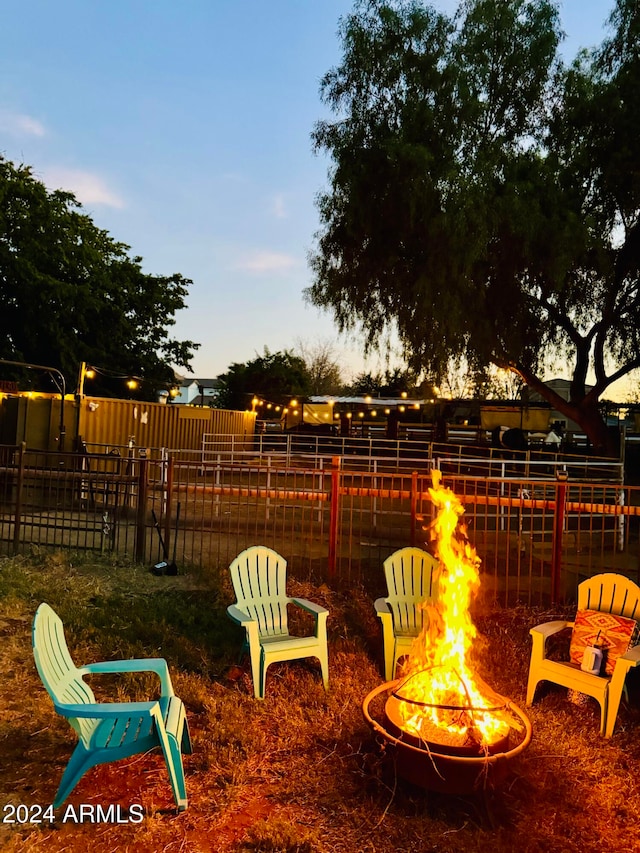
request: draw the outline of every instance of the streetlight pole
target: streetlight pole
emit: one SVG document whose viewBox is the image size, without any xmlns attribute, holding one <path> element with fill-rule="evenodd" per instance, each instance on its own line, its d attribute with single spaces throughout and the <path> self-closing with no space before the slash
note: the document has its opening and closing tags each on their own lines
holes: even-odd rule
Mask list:
<svg viewBox="0 0 640 853">
<path fill-rule="evenodd" d="M 59 427 L 59 451 L 64 450 L 65 436 L 66 431 L 64 421 L 64 407 L 66 392 L 66 385 L 64 375 L 57 368 L 18 361 L 13 361 L 4 359 L 0 359 L 0 363 L 10 365 L 24 367 L 31 369 L 42 370 L 46 372 L 50 375 L 57 386 L 61 396 Z M 59 376 L 59 383 L 55 378 Z"/>
</svg>

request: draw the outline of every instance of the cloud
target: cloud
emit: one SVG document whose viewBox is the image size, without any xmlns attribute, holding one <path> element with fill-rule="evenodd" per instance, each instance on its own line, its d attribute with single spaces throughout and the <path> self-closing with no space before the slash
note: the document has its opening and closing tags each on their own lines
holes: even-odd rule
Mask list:
<svg viewBox="0 0 640 853">
<path fill-rule="evenodd" d="M 46 131 L 44 125 L 37 120 L 27 115 L 4 110 L 0 110 L 0 132 L 7 133 L 16 136 L 31 136 L 42 137 L 46 135 Z"/>
<path fill-rule="evenodd" d="M 272 199 L 271 212 L 276 219 L 284 219 L 288 217 L 288 212 L 286 208 L 284 194 L 278 194 Z"/>
<path fill-rule="evenodd" d="M 287 270 L 295 266 L 297 262 L 293 256 L 281 253 L 271 252 L 258 252 L 238 264 L 238 268 L 257 273 L 274 272 Z"/>
<path fill-rule="evenodd" d="M 122 198 L 110 190 L 102 178 L 95 174 L 86 171 L 53 167 L 55 168 L 43 169 L 43 180 L 49 189 L 62 189 L 72 192 L 83 205 L 103 205 L 120 209 L 125 206 Z"/>
</svg>

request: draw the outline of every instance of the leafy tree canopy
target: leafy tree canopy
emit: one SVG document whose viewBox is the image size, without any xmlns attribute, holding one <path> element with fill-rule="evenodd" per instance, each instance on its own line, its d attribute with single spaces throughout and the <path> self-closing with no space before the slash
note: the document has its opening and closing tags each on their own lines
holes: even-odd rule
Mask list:
<svg viewBox="0 0 640 853">
<path fill-rule="evenodd" d="M 272 354 L 265 346 L 264 354 L 244 363 L 232 363 L 227 372 L 219 376 L 220 388 L 218 395 L 218 404 L 221 408 L 243 410 L 251 408 L 253 397 L 285 407 L 294 396 L 307 396 L 310 392 L 310 377 L 304 359 L 287 350 Z"/>
<path fill-rule="evenodd" d="M 561 61 L 558 7 L 554 0 L 463 0 L 454 16 L 447 16 L 416 0 L 356 0 L 354 12 L 341 21 L 342 61 L 323 78 L 320 93 L 336 118 L 316 124 L 314 145 L 331 156 L 330 187 L 318 199 L 321 226 L 311 263 L 315 281 L 306 293 L 313 303 L 333 311 L 341 330 L 361 328 L 369 348 L 379 345 L 392 331 L 399 336 L 409 365 L 438 381 L 451 359 L 466 359 L 471 370 L 484 371 L 489 363 L 513 371 L 567 416 L 580 423 L 598 449 L 607 447 L 607 434 L 597 400 L 610 384 L 640 365 L 640 54 L 640 7 L 636 0 L 617 0 L 610 20 L 611 36 L 597 49 L 582 52 L 568 67 Z M 551 357 L 570 364 L 572 383 L 569 403 L 548 390 L 541 380 L 544 363 Z"/>
<path fill-rule="evenodd" d="M 418 387 L 417 377 L 414 371 L 396 367 L 392 369 L 388 368 L 383 372 L 374 373 L 364 372 L 357 374 L 349 386 L 345 389 L 347 393 L 357 395 L 368 395 L 382 397 L 400 397 L 403 392 L 411 396 L 424 391 L 428 396 L 434 396 L 434 391 L 428 387 Z"/>
<path fill-rule="evenodd" d="M 141 395 L 154 400 L 156 391 L 174 382 L 173 365 L 190 369 L 189 363 L 198 344 L 167 338 L 167 329 L 175 323 L 174 314 L 184 307 L 190 281 L 179 274 L 159 276 L 142 273 L 140 257 L 129 257 L 129 247 L 112 239 L 106 231 L 97 228 L 70 192 L 50 191 L 34 177 L 29 166 L 16 166 L 0 156 L 0 358 L 54 367 L 64 374 L 68 388 L 74 389 L 81 362 L 93 363 L 113 375 L 133 375 L 142 378 Z M 91 389 L 97 393 L 109 391 L 99 374 Z"/>
</svg>

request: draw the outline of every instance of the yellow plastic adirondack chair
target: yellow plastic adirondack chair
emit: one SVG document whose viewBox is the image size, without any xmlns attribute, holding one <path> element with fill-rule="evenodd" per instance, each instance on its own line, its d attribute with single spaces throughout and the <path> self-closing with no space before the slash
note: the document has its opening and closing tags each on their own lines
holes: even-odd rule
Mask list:
<svg viewBox="0 0 640 853">
<path fill-rule="evenodd" d="M 166 661 L 162 659 L 129 660 L 94 663 L 79 668 L 75 666 L 69 653 L 61 620 L 48 604 L 42 603 L 35 614 L 32 637 L 34 658 L 41 679 L 53 701 L 56 712 L 66 718 L 80 739 L 64 772 L 53 803 L 56 808 L 65 801 L 82 776 L 93 766 L 122 759 L 160 747 L 163 753 L 177 807 L 181 812 L 188 806 L 181 752 L 191 753 L 191 742 L 183 703 L 174 693 Z M 83 680 L 84 675 L 92 673 L 117 673 L 152 671 L 160 678 L 161 696 L 157 701 L 121 703 L 96 703 L 93 692 Z"/>
<path fill-rule="evenodd" d="M 228 615 L 237 624 L 245 628 L 246 634 L 240 656 L 248 652 L 250 656 L 255 698 L 264 698 L 267 668 L 272 662 L 316 657 L 320 662 L 324 687 L 328 690 L 328 655 L 326 623 L 328 611 L 323 607 L 301 598 L 289 598 L 286 593 L 286 560 L 276 552 L 264 546 L 253 546 L 240 553 L 229 566 L 237 602 L 227 608 Z M 287 604 L 297 605 L 315 617 L 315 636 L 299 637 L 290 635 L 288 629 Z"/>
<path fill-rule="evenodd" d="M 529 671 L 526 702 L 529 707 L 533 702 L 538 682 L 545 680 L 580 692 L 596 699 L 601 706 L 601 718 L 600 733 L 609 739 L 613 732 L 628 671 L 640 664 L 640 645 L 636 645 L 616 659 L 612 675 L 596 675 L 582 671 L 579 665 L 573 662 L 551 660 L 546 657 L 546 640 L 566 628 L 573 628 L 574 621 L 554 620 L 529 629 L 533 641 Z M 640 620 L 640 588 L 632 581 L 621 575 L 613 573 L 603 573 L 584 581 L 578 585 L 578 611 L 593 610 Z"/>
<path fill-rule="evenodd" d="M 418 606 L 424 602 L 434 602 L 437 592 L 438 560 L 426 551 L 415 547 L 405 547 L 395 552 L 383 562 L 388 594 L 387 598 L 378 598 L 374 604 L 376 612 L 382 623 L 384 664 L 384 677 L 387 682 L 395 678 L 396 667 L 400 658 L 409 653 L 412 643 L 422 629 L 426 615 L 424 609 Z"/>
</svg>

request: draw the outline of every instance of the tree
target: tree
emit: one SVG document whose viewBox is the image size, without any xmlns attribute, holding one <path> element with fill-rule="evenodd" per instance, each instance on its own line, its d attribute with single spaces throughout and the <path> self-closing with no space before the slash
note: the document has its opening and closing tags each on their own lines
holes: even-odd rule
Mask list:
<svg viewBox="0 0 640 853">
<path fill-rule="evenodd" d="M 299 338 L 296 342 L 294 354 L 303 359 L 309 379 L 309 395 L 327 395 L 340 393 L 344 384 L 342 373 L 334 347 L 329 341 L 317 341 L 313 344 Z"/>
<path fill-rule="evenodd" d="M 403 392 L 411 396 L 416 393 L 418 385 L 418 378 L 413 371 L 397 367 L 392 369 L 388 368 L 382 373 L 363 372 L 357 375 L 347 389 L 348 393 L 356 395 L 368 395 L 382 397 L 400 397 Z"/>
<path fill-rule="evenodd" d="M 232 363 L 227 372 L 219 376 L 220 388 L 218 395 L 218 405 L 222 408 L 241 410 L 251 408 L 254 397 L 262 401 L 282 406 L 286 406 L 293 397 L 309 395 L 310 380 L 304 360 L 287 350 L 271 354 L 265 346 L 263 355 L 245 363 Z"/>
<path fill-rule="evenodd" d="M 142 273 L 140 257 L 129 257 L 129 247 L 112 239 L 106 231 L 98 229 L 71 193 L 49 190 L 34 177 L 29 166 L 17 166 L 0 157 L 0 304 L 0 358 L 46 365 L 59 369 L 65 376 L 67 387 L 74 388 L 81 361 L 104 368 L 104 373 L 142 377 L 141 395 L 154 400 L 156 391 L 175 381 L 171 364 L 189 369 L 189 363 L 198 344 L 167 338 L 167 329 L 175 323 L 174 314 L 184 308 L 190 281 L 179 274 L 159 276 Z M 100 373 L 91 388 L 108 392 L 108 383 L 100 384 Z"/>
<path fill-rule="evenodd" d="M 439 378 L 451 359 L 466 358 L 471 370 L 482 372 L 490 364 L 512 371 L 569 418 L 579 423 L 599 450 L 612 449 L 597 400 L 612 383 L 640 365 L 640 110 L 639 7 L 636 0 L 617 0 L 610 22 L 613 35 L 596 50 L 582 51 L 569 67 L 559 59 L 560 32 L 557 5 L 553 0 L 465 0 L 452 18 L 414 0 L 357 0 L 354 12 L 342 21 L 343 60 L 322 79 L 321 96 L 338 117 L 317 123 L 313 141 L 333 158 L 329 190 L 319 196 L 320 229 L 311 263 L 315 280 L 306 293 L 313 303 L 332 310 L 341 331 L 361 327 L 369 349 L 395 329 L 410 365 Z M 568 402 L 542 384 L 543 366 L 547 358 L 560 358 L 571 367 L 571 390 Z"/>
</svg>

